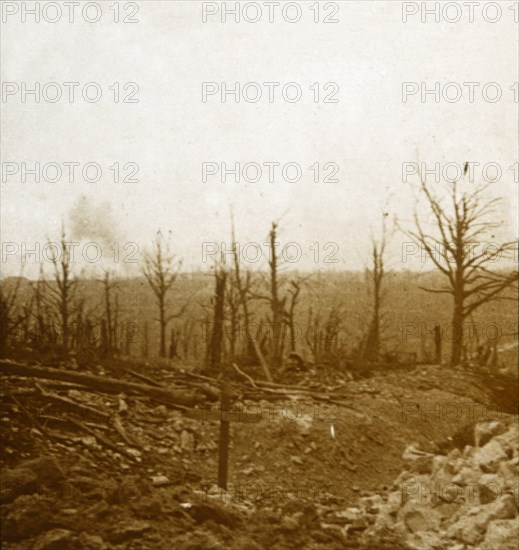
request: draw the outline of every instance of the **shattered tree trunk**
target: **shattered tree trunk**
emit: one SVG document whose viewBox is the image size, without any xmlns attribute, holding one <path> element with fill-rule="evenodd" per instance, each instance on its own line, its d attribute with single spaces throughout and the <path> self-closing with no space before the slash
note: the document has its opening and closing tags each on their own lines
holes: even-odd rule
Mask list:
<svg viewBox="0 0 519 550">
<path fill-rule="evenodd" d="M 284 305 L 285 299 L 280 299 L 279 292 L 278 269 L 278 262 L 276 246 L 277 232 L 277 225 L 273 222 L 269 237 L 271 252 L 271 257 L 269 261 L 270 273 L 270 289 L 271 293 L 270 300 L 272 320 L 271 362 L 274 368 L 279 369 L 282 363 L 283 350 L 282 333 L 282 324 L 284 313 Z"/>
<path fill-rule="evenodd" d="M 208 367 L 211 373 L 219 372 L 221 375 L 221 407 L 222 415 L 220 419 L 219 442 L 218 477 L 218 486 L 227 491 L 228 466 L 228 462 L 230 435 L 230 424 L 228 419 L 224 417 L 224 412 L 230 410 L 230 406 L 231 402 L 227 384 L 227 374 L 223 362 L 223 334 L 226 279 L 227 275 L 223 268 L 215 269 L 215 289 L 213 325 L 213 330 L 211 339 L 209 343 L 208 356 Z"/>
<path fill-rule="evenodd" d="M 235 282 L 238 292 L 240 301 L 243 311 L 245 326 L 247 340 L 252 343 L 255 353 L 266 377 L 267 381 L 271 382 L 273 381 L 269 366 L 255 338 L 251 338 L 250 324 L 249 326 L 250 318 L 247 301 L 250 287 L 250 278 L 246 279 L 245 286 L 243 283 L 240 272 L 240 267 L 239 256 L 237 250 L 237 246 L 233 225 L 232 234 L 232 241 L 235 272 Z M 248 277 L 250 277 L 250 273 L 249 271 Z"/>
<path fill-rule="evenodd" d="M 440 365 L 442 362 L 442 340 L 441 329 L 439 323 L 436 323 L 435 326 L 434 331 L 435 353 L 435 363 Z"/>
<path fill-rule="evenodd" d="M 149 326 L 147 320 L 145 323 L 144 321 L 143 336 L 143 341 L 141 355 L 146 358 L 148 357 L 149 351 Z"/>
<path fill-rule="evenodd" d="M 223 339 L 224 317 L 225 293 L 226 279 L 227 275 L 223 270 L 215 271 L 216 288 L 215 286 L 215 300 L 213 320 L 213 329 L 209 345 L 208 354 L 208 366 L 210 371 L 214 373 L 221 371 L 222 358 L 223 354 Z"/>
<path fill-rule="evenodd" d="M 80 384 L 104 393 L 113 393 L 130 392 L 148 396 L 159 402 L 169 405 L 176 405 L 191 406 L 209 400 L 215 401 L 218 397 L 217 393 L 205 388 L 200 389 L 205 395 L 193 393 L 186 393 L 185 389 L 171 390 L 138 383 L 134 383 L 105 377 L 79 373 L 58 369 L 33 366 L 7 361 L 0 361 L 0 374 L 51 380 L 58 380 Z"/>
</svg>

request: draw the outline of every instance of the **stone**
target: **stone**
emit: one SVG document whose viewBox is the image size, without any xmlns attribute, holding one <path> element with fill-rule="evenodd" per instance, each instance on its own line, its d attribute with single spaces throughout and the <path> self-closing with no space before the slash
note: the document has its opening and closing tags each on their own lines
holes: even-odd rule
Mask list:
<svg viewBox="0 0 519 550">
<path fill-rule="evenodd" d="M 516 517 L 517 512 L 515 502 L 512 495 L 505 495 L 495 502 L 483 505 L 473 507 L 456 522 L 447 529 L 447 536 L 473 545 L 480 542 L 487 528 L 491 521 L 499 519 L 512 519 Z"/>
<path fill-rule="evenodd" d="M 138 459 L 139 458 L 142 456 L 142 452 L 137 449 L 131 448 L 126 448 L 126 453 Z"/>
<path fill-rule="evenodd" d="M 429 476 L 416 476 L 402 483 L 399 488 L 401 494 L 402 506 L 408 502 L 413 501 L 419 503 L 430 501 L 434 496 L 434 491 L 431 490 L 431 480 Z"/>
<path fill-rule="evenodd" d="M 340 519 L 347 523 L 352 523 L 362 519 L 364 515 L 363 511 L 359 508 L 351 507 L 344 510 L 335 512 L 335 516 Z"/>
<path fill-rule="evenodd" d="M 456 460 L 462 457 L 462 453 L 461 452 L 458 448 L 454 448 L 448 453 L 447 458 L 449 461 Z"/>
<path fill-rule="evenodd" d="M 504 429 L 500 422 L 493 421 L 491 422 L 487 422 L 477 423 L 474 428 L 474 438 L 476 447 L 482 447 L 487 443 L 496 435 Z"/>
<path fill-rule="evenodd" d="M 434 531 L 439 529 L 441 524 L 441 517 L 439 513 L 432 508 L 425 505 L 416 504 L 415 502 L 408 502 L 398 513 L 397 517 L 406 527 L 410 532 L 415 533 L 419 531 Z"/>
<path fill-rule="evenodd" d="M 162 501 L 157 497 L 144 497 L 131 504 L 131 509 L 136 517 L 143 519 L 156 519 L 163 514 L 164 510 L 163 509 Z"/>
<path fill-rule="evenodd" d="M 158 487 L 162 486 L 169 485 L 171 482 L 167 476 L 161 475 L 156 475 L 158 476 L 153 476 L 151 477 L 151 481 L 153 486 Z"/>
<path fill-rule="evenodd" d="M 110 542 L 116 544 L 120 544 L 130 539 L 134 538 L 139 537 L 144 533 L 153 527 L 148 523 L 140 521 L 131 521 L 115 527 L 113 531 L 110 533 L 109 538 Z"/>
<path fill-rule="evenodd" d="M 202 523 L 206 521 L 211 520 L 217 523 L 232 526 L 239 522 L 239 518 L 237 514 L 227 509 L 215 502 L 201 502 L 193 505 L 190 511 L 191 516 L 199 523 Z"/>
<path fill-rule="evenodd" d="M 379 509 L 384 505 L 384 501 L 381 495 L 376 494 L 360 498 L 359 502 L 363 508 L 369 511 L 375 508 Z"/>
<path fill-rule="evenodd" d="M 300 520 L 302 516 L 302 513 L 297 513 L 289 516 L 283 516 L 281 520 L 281 526 L 283 530 L 289 531 L 293 531 L 301 528 Z"/>
<path fill-rule="evenodd" d="M 396 491 L 389 494 L 387 501 L 386 507 L 386 511 L 390 514 L 396 514 L 402 505 L 402 491 Z"/>
<path fill-rule="evenodd" d="M 165 405 L 160 405 L 154 409 L 153 412 L 155 414 L 161 416 L 167 416 L 168 414 L 168 410 Z"/>
<path fill-rule="evenodd" d="M 496 520 L 491 522 L 488 527 L 483 541 L 480 547 L 483 550 L 516 550 L 519 546 L 519 526 L 517 520 L 507 519 L 509 520 Z"/>
<path fill-rule="evenodd" d="M 435 456 L 432 454 L 419 450 L 415 444 L 407 446 L 402 455 L 402 459 L 405 460 L 410 471 L 421 474 L 430 473 L 433 471 L 433 463 Z"/>
<path fill-rule="evenodd" d="M 180 446 L 182 450 L 186 451 L 193 452 L 195 447 L 195 440 L 194 435 L 190 432 L 184 430 L 181 432 L 180 439 Z"/>
<path fill-rule="evenodd" d="M 44 499 L 38 495 L 23 495 L 18 497 L 9 506 L 9 510 L 2 524 L 2 539 L 7 540 L 21 540 L 38 535 L 47 529 L 56 515 L 56 507 L 51 501 Z"/>
<path fill-rule="evenodd" d="M 79 536 L 76 541 L 76 546 L 78 550 L 107 550 L 108 546 L 105 542 L 101 537 L 96 535 L 92 535 L 82 532 Z"/>
<path fill-rule="evenodd" d="M 33 550 L 60 550 L 72 547 L 73 540 L 75 535 L 72 531 L 64 529 L 54 529 L 47 532 L 40 536 L 33 546 Z"/>
<path fill-rule="evenodd" d="M 482 504 L 487 504 L 495 501 L 502 496 L 504 485 L 502 480 L 497 474 L 483 474 L 480 479 L 477 486 L 478 490 L 479 502 Z"/>
<path fill-rule="evenodd" d="M 481 476 L 481 471 L 477 471 L 469 466 L 463 466 L 459 471 L 452 479 L 451 482 L 461 486 L 466 486 L 472 484 L 478 483 Z"/>
<path fill-rule="evenodd" d="M 58 461 L 53 456 L 43 456 L 20 464 L 20 467 L 30 470 L 37 476 L 37 482 L 40 484 L 53 483 L 64 479 L 65 475 Z"/>
<path fill-rule="evenodd" d="M 444 544 L 438 534 L 430 531 L 418 531 L 406 538 L 406 544 L 410 550 L 439 550 L 444 548 Z"/>
<path fill-rule="evenodd" d="M 432 462 L 432 473 L 434 474 L 440 470 L 442 470 L 448 458 L 442 455 L 437 455 L 433 457 Z"/>
<path fill-rule="evenodd" d="M 519 439 L 519 425 L 515 422 L 511 425 L 510 425 L 507 431 L 494 437 L 493 441 L 495 441 L 499 443 L 506 454 L 508 458 L 518 457 Z"/>
<path fill-rule="evenodd" d="M 3 470 L 1 476 L 0 495 L 0 499 L 3 503 L 10 502 L 22 494 L 29 494 L 35 492 L 37 488 L 38 477 L 33 471 L 22 467 L 18 467 L 16 468 Z"/>
<path fill-rule="evenodd" d="M 518 483 L 519 475 L 519 458 L 517 457 L 501 464 L 498 473 L 502 479 L 504 484 L 505 488 L 517 492 Z"/>
<path fill-rule="evenodd" d="M 477 450 L 474 457 L 476 463 L 484 472 L 493 473 L 497 471 L 501 462 L 507 460 L 508 458 L 501 445 L 495 438 Z"/>
<path fill-rule="evenodd" d="M 353 534 L 357 534 L 360 532 L 365 531 L 368 527 L 368 523 L 365 518 L 360 518 L 356 520 L 355 520 L 350 524 L 346 527 L 346 532 L 348 535 Z"/>
<path fill-rule="evenodd" d="M 465 460 L 472 459 L 474 455 L 476 450 L 475 447 L 474 447 L 470 445 L 466 445 L 464 448 L 463 453 L 463 457 Z"/>
<path fill-rule="evenodd" d="M 175 537 L 174 544 L 175 550 L 191 550 L 208 549 L 212 548 L 215 550 L 220 550 L 224 545 L 222 542 L 222 537 L 214 534 L 195 529 L 186 534 Z"/>
<path fill-rule="evenodd" d="M 462 453 L 457 449 L 455 449 L 447 455 L 445 463 L 442 470 L 446 473 L 452 475 L 456 475 L 462 468 L 465 464 Z"/>
</svg>

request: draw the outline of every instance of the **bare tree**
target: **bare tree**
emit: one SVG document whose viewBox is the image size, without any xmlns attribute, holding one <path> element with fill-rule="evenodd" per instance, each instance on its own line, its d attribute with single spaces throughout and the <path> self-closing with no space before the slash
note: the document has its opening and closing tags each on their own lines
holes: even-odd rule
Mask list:
<svg viewBox="0 0 519 550">
<path fill-rule="evenodd" d="M 286 316 L 287 318 L 286 323 L 289 329 L 290 352 L 296 352 L 296 333 L 295 314 L 295 310 L 300 292 L 301 288 L 299 281 L 291 281 L 291 287 L 289 291 L 290 296 L 290 300 L 288 310 Z"/>
<path fill-rule="evenodd" d="M 298 304 L 302 287 L 304 285 L 308 286 L 308 282 L 312 279 L 312 275 L 303 276 L 299 275 L 293 278 L 289 283 L 289 288 L 287 291 L 289 298 L 288 303 L 288 307 L 284 313 L 285 317 L 285 323 L 288 329 L 290 352 L 295 352 L 296 348 L 297 336 L 296 331 L 297 325 L 295 319 L 295 311 Z"/>
<path fill-rule="evenodd" d="M 103 345 L 103 354 L 108 357 L 112 356 L 116 350 L 117 346 L 118 314 L 118 294 L 114 292 L 118 289 L 117 282 L 109 271 L 105 270 L 103 280 L 102 278 L 104 298 L 104 317 L 103 321 L 105 334 Z M 114 300 L 114 293 L 115 295 L 115 303 Z"/>
<path fill-rule="evenodd" d="M 309 308 L 306 331 L 305 336 L 307 345 L 311 352 L 314 363 L 325 361 L 333 361 L 337 359 L 339 334 L 341 326 L 341 321 L 343 314 L 337 305 L 334 303 L 328 311 L 326 321 L 322 322 L 321 311 L 315 313 L 312 307 Z"/>
<path fill-rule="evenodd" d="M 208 368 L 214 373 L 218 373 L 222 366 L 223 351 L 224 319 L 225 291 L 226 288 L 227 274 L 223 267 L 215 265 L 215 291 L 213 303 L 213 328 L 210 341 L 208 343 Z"/>
<path fill-rule="evenodd" d="M 179 331 L 174 327 L 173 327 L 170 332 L 170 340 L 169 351 L 168 355 L 169 359 L 176 359 L 178 356 L 179 333 Z"/>
<path fill-rule="evenodd" d="M 310 305 L 307 320 L 307 326 L 305 334 L 306 343 L 311 353 L 313 362 L 316 363 L 320 357 L 321 351 L 321 342 L 319 324 L 319 315 L 314 313 L 313 309 Z"/>
<path fill-rule="evenodd" d="M 295 287 L 293 284 L 287 294 L 283 296 L 281 294 L 283 283 L 280 279 L 279 273 L 280 263 L 277 251 L 277 224 L 273 221 L 269 235 L 269 240 L 270 252 L 268 264 L 269 268 L 268 294 L 264 294 L 252 293 L 252 297 L 266 301 L 269 305 L 270 311 L 270 316 L 268 319 L 270 342 L 270 361 L 277 370 L 282 366 L 285 337 L 284 327 L 288 324 L 289 330 L 295 331 L 295 325 L 293 322 L 293 317 L 299 291 L 297 283 Z M 292 295 L 290 305 L 293 311 L 287 311 L 286 306 L 288 295 Z M 290 315 L 292 315 L 292 324 L 290 321 Z"/>
<path fill-rule="evenodd" d="M 232 247 L 234 263 L 234 278 L 233 282 L 236 287 L 243 312 L 243 317 L 245 325 L 245 331 L 248 342 L 252 343 L 256 355 L 260 363 L 267 380 L 271 382 L 272 378 L 269 367 L 266 361 L 255 336 L 252 336 L 250 324 L 250 313 L 248 305 L 251 289 L 251 279 L 250 272 L 247 272 L 243 278 L 242 276 L 238 250 L 235 235 L 234 223 L 232 220 L 232 228 L 231 232 L 232 240 Z"/>
<path fill-rule="evenodd" d="M 44 282 L 43 269 L 40 264 L 39 277 L 36 282 L 31 282 L 31 286 L 33 291 L 35 306 L 36 327 L 35 330 L 34 339 L 36 347 L 40 347 L 46 339 L 46 318 L 44 308 L 43 290 L 45 285 Z"/>
<path fill-rule="evenodd" d="M 5 280 L 0 285 L 0 357 L 5 356 L 8 340 L 13 333 L 24 320 L 24 315 L 18 315 L 15 317 L 14 313 L 16 308 L 20 287 L 22 280 L 22 271 L 19 277 L 17 277 L 13 287 L 8 290 Z"/>
<path fill-rule="evenodd" d="M 375 360 L 379 357 L 381 341 L 381 309 L 383 294 L 383 281 L 385 273 L 384 264 L 384 257 L 386 246 L 386 224 L 384 215 L 383 217 L 381 237 L 378 241 L 372 233 L 371 242 L 371 266 L 365 271 L 370 282 L 373 299 L 373 306 L 372 315 L 365 344 L 364 353 L 365 359 L 371 360 Z"/>
<path fill-rule="evenodd" d="M 461 191 L 456 181 L 452 183 L 448 193 L 443 197 L 436 196 L 427 184 L 421 176 L 421 191 L 426 200 L 433 224 L 433 230 L 427 231 L 415 210 L 413 230 L 404 231 L 420 245 L 446 280 L 446 284 L 440 288 L 419 287 L 428 292 L 451 295 L 453 300 L 452 328 L 453 332 L 450 364 L 455 365 L 461 363 L 464 337 L 464 322 L 477 308 L 493 300 L 510 299 L 510 295 L 504 292 L 517 283 L 517 272 L 513 270 L 492 270 L 488 266 L 505 257 L 518 245 L 514 242 L 499 244 L 494 243 L 491 251 L 486 245 L 480 253 L 475 250 L 482 239 L 489 237 L 500 224 L 494 221 L 497 214 L 496 207 L 501 200 L 497 198 L 491 199 L 484 197 L 489 185 L 479 186 L 469 193 Z"/>
<path fill-rule="evenodd" d="M 229 361 L 232 363 L 236 361 L 236 345 L 239 334 L 240 311 L 239 313 L 240 305 L 239 298 L 236 287 L 231 278 L 229 287 L 226 293 L 226 300 L 228 308 L 228 316 L 230 321 L 229 348 Z"/>
<path fill-rule="evenodd" d="M 195 323 L 192 319 L 188 319 L 183 321 L 180 330 L 180 340 L 182 353 L 182 357 L 187 360 L 192 343 L 192 341 L 195 327 Z"/>
<path fill-rule="evenodd" d="M 70 346 L 70 323 L 74 305 L 74 301 L 77 288 L 77 280 L 72 273 L 72 254 L 70 248 L 70 244 L 66 239 L 66 234 L 64 226 L 62 224 L 60 239 L 59 243 L 48 242 L 48 246 L 51 251 L 51 260 L 54 272 L 53 284 L 44 279 L 46 290 L 45 296 L 49 303 L 52 309 L 56 312 L 61 324 L 61 340 L 64 352 L 67 353 Z"/>
<path fill-rule="evenodd" d="M 143 327 L 143 341 L 141 349 L 141 355 L 146 358 L 148 357 L 149 351 L 149 325 L 147 321 L 145 321 Z"/>
<path fill-rule="evenodd" d="M 182 264 L 182 261 L 176 261 L 175 257 L 171 254 L 169 244 L 165 241 L 160 231 L 157 235 L 152 252 L 145 253 L 143 273 L 155 296 L 159 311 L 160 337 L 160 347 L 159 354 L 161 358 L 166 358 L 166 333 L 168 324 L 172 319 L 180 317 L 187 306 L 187 303 L 175 314 L 167 315 L 168 303 L 168 294 L 176 280 Z"/>
<path fill-rule="evenodd" d="M 280 284 L 278 271 L 279 267 L 279 261 L 277 253 L 277 224 L 273 222 L 269 233 L 270 253 L 269 261 L 270 275 L 270 295 L 268 299 L 271 311 L 271 334 L 272 338 L 271 345 L 271 360 L 274 367 L 279 368 L 282 362 L 283 349 L 282 334 L 282 324 L 285 317 L 285 309 L 286 297 L 280 297 Z"/>
</svg>

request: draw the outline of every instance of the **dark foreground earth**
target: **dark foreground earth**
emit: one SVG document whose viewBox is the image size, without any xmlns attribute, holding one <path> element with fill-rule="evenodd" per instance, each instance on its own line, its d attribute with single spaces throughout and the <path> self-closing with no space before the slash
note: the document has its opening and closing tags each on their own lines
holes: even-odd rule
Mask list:
<svg viewBox="0 0 519 550">
<path fill-rule="evenodd" d="M 343 383 L 347 398 L 334 405 L 298 396 L 280 401 L 240 402 L 241 410 L 252 414 L 253 421 L 231 422 L 227 492 L 217 487 L 219 422 L 218 402 L 211 405 L 214 414 L 189 415 L 139 395 L 107 395 L 73 384 L 2 375 L 1 454 L 2 546 L 5 550 L 202 549 L 258 550 L 363 548 L 368 549 L 517 549 L 519 541 L 518 506 L 518 434 L 516 386 L 502 381 L 487 383 L 481 376 L 461 368 L 453 370 L 435 366 L 419 366 L 411 370 L 374 373 L 368 378 Z M 175 377 L 165 369 L 146 374 L 166 386 Z M 97 370 L 96 375 L 119 376 L 115 371 Z"/>
</svg>

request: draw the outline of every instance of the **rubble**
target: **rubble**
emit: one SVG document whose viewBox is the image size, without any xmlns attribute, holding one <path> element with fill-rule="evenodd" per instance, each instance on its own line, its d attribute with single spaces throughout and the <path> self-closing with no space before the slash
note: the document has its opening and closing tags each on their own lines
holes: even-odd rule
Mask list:
<svg viewBox="0 0 519 550">
<path fill-rule="evenodd" d="M 259 404 L 269 412 L 250 422 L 232 423 L 228 491 L 219 488 L 215 483 L 217 469 L 219 416 L 204 418 L 202 409 L 180 409 L 173 401 L 162 402 L 172 379 L 178 388 L 190 378 L 184 374 L 155 373 L 160 394 L 114 391 L 126 385 L 127 372 L 104 368 L 105 376 L 117 381 L 111 393 L 56 378 L 51 381 L 13 374 L 3 377 L 0 431 L 5 447 L 1 459 L 2 545 L 8 550 L 67 548 L 74 550 L 148 550 L 176 548 L 198 550 L 215 544 L 232 550 L 309 548 L 424 549 L 510 548 L 518 541 L 512 523 L 517 520 L 518 434 L 514 422 L 494 421 L 473 425 L 470 444 L 439 454 L 441 445 L 459 428 L 451 424 L 402 421 L 402 402 L 423 400 L 425 381 L 409 378 L 405 389 L 396 373 L 352 383 L 329 394 L 337 401 L 334 414 L 335 438 L 330 433 L 329 406 L 325 398 L 326 388 L 297 388 L 285 415 L 283 400 L 291 388 L 275 384 L 249 390 L 262 398 L 250 406 L 256 417 Z M 455 390 L 484 400 L 481 389 L 453 376 Z M 437 391 L 433 372 L 427 398 L 452 400 L 452 395 Z M 294 407 L 299 398 L 310 406 Z M 271 398 L 276 400 L 276 408 L 267 409 Z"/>
<path fill-rule="evenodd" d="M 462 451 L 454 449 L 446 456 L 428 456 L 427 468 L 417 468 L 417 458 L 425 456 L 413 446 L 406 449 L 403 456 L 408 462 L 409 469 L 399 476 L 392 487 L 392 491 L 376 508 L 377 518 L 363 535 L 362 540 L 368 544 L 389 530 L 411 548 L 426 550 L 461 548 L 483 548 L 488 549 L 515 548 L 519 546 L 518 512 L 519 506 L 518 484 L 519 462 L 516 455 L 519 447 L 517 423 L 475 424 L 475 440 L 483 446 L 475 448 L 467 447 Z M 360 499 L 364 517 L 374 510 L 370 504 L 372 500 Z"/>
</svg>

